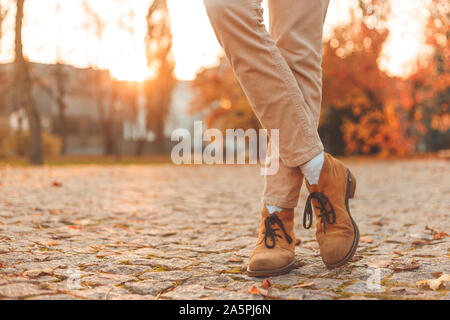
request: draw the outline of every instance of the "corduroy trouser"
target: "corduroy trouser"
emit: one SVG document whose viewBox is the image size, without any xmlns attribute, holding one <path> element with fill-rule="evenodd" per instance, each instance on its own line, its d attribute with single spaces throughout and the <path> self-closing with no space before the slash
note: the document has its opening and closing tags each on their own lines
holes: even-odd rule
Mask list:
<svg viewBox="0 0 450 320">
<path fill-rule="evenodd" d="M 303 179 L 299 166 L 323 152 L 323 146 L 317 131 L 320 113 L 322 90 L 322 44 L 323 26 L 328 6 L 330 0 L 269 0 L 270 29 L 268 32 L 263 22 L 263 11 L 260 0 L 204 0 L 205 6 L 216 35 L 237 78 L 262 126 L 269 131 L 275 129 L 279 129 L 279 169 L 276 175 L 265 175 L 264 203 L 285 208 L 296 208 Z M 273 154 L 269 147 L 268 161 L 274 161 Z"/>
</svg>

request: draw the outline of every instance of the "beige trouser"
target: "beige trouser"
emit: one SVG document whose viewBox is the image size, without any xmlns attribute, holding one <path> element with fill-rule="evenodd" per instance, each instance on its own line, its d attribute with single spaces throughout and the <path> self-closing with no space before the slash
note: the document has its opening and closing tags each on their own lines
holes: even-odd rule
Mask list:
<svg viewBox="0 0 450 320">
<path fill-rule="evenodd" d="M 270 34 L 263 25 L 263 11 L 260 0 L 204 0 L 207 12 L 217 37 L 256 115 L 266 130 L 279 129 L 279 155 L 281 159 L 278 172 L 274 175 L 267 175 L 264 193 L 264 203 L 287 208 L 296 208 L 303 179 L 299 166 L 315 157 L 323 151 L 323 146 L 317 131 L 321 104 L 322 74 L 322 31 L 329 0 L 269 0 L 270 22 Z M 268 158 L 270 162 L 274 153 L 269 152 Z"/>
</svg>

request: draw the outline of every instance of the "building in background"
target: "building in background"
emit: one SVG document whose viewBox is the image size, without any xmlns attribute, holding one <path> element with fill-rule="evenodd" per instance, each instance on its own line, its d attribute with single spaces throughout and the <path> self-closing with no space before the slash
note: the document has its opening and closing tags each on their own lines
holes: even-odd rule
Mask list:
<svg viewBox="0 0 450 320">
<path fill-rule="evenodd" d="M 66 153 L 74 155 L 100 155 L 104 152 L 101 128 L 102 121 L 98 105 L 98 87 L 102 90 L 103 117 L 108 117 L 114 103 L 114 123 L 119 132 L 116 137 L 120 146 L 120 152 L 126 154 L 135 154 L 137 144 L 142 144 L 142 154 L 154 152 L 154 134 L 146 129 L 145 97 L 143 84 L 113 80 L 108 71 L 77 68 L 65 65 L 30 63 L 33 82 L 33 97 L 40 115 L 43 130 L 55 136 L 59 135 L 59 108 L 56 97 L 58 93 L 57 72 L 63 73 L 65 110 L 67 141 Z M 165 128 L 166 146 L 165 150 L 169 150 L 171 143 L 170 139 L 172 131 L 178 128 L 193 130 L 193 122 L 201 116 L 191 116 L 188 112 L 192 94 L 191 83 L 187 81 L 179 81 L 173 91 L 172 104 Z M 24 112 L 18 109 L 12 90 L 5 90 L 6 94 L 0 96 L 0 128 L 8 127 L 12 130 L 27 130 L 27 122 Z M 7 79 L 12 79 L 14 64 L 0 64 L 0 72 L 8 75 Z M 97 85 L 101 80 L 101 87 Z"/>
</svg>

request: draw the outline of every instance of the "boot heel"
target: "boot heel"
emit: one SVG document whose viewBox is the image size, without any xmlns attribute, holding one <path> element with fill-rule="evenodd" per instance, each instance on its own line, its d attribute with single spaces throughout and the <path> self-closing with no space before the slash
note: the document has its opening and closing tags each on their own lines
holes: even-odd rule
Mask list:
<svg viewBox="0 0 450 320">
<path fill-rule="evenodd" d="M 356 179 L 354 175 L 349 171 L 348 180 L 349 178 L 349 198 L 352 199 L 353 199 L 355 194 L 356 188 Z"/>
</svg>

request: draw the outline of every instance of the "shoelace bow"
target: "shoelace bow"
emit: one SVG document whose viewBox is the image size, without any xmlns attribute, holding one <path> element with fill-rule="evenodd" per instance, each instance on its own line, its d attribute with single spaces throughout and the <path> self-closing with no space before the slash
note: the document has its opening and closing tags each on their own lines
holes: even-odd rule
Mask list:
<svg viewBox="0 0 450 320">
<path fill-rule="evenodd" d="M 320 219 L 324 229 L 324 234 L 326 231 L 326 224 L 334 224 L 336 221 L 336 217 L 334 209 L 330 201 L 326 195 L 321 192 L 312 192 L 307 199 L 303 219 L 303 224 L 304 228 L 308 229 L 311 227 L 313 218 L 312 199 L 316 199 L 320 205 L 316 208 L 320 210 L 320 214 L 318 216 Z M 330 206 L 328 211 L 327 204 Z"/>
<path fill-rule="evenodd" d="M 264 239 L 265 245 L 268 248 L 274 248 L 276 243 L 276 237 L 281 238 L 283 237 L 275 232 L 280 230 L 284 232 L 285 237 L 289 244 L 292 243 L 292 239 L 287 233 L 284 227 L 283 223 L 275 213 L 270 215 L 264 220 L 265 226 L 265 235 Z M 272 225 L 276 223 L 281 228 L 272 228 Z M 272 243 L 270 246 L 268 243 L 268 239 L 269 237 Z"/>
</svg>

